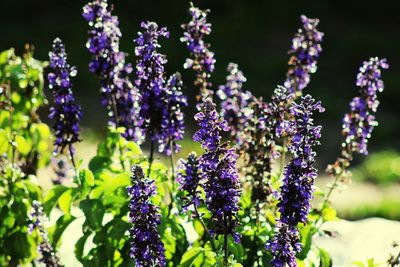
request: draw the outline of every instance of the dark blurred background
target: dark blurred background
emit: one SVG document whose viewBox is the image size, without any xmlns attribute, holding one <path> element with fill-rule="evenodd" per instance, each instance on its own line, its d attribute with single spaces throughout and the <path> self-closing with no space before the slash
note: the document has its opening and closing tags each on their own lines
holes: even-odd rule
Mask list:
<svg viewBox="0 0 400 267">
<path fill-rule="evenodd" d="M 228 62 L 237 62 L 248 79 L 246 88 L 258 96 L 269 98 L 274 88 L 284 80 L 288 61 L 287 51 L 290 45 L 292 37 L 299 27 L 301 14 L 320 19 L 319 29 L 324 33 L 323 52 L 318 63 L 318 70 L 305 92 L 322 101 L 327 111 L 316 120 L 323 125 L 323 145 L 321 163 L 333 161 L 337 154 L 340 143 L 341 118 L 348 109 L 348 103 L 356 93 L 355 78 L 362 61 L 374 56 L 387 58 L 391 68 L 383 73 L 386 89 L 379 97 L 381 103 L 377 117 L 380 125 L 376 128 L 370 141 L 370 151 L 374 151 L 400 147 L 399 135 L 400 131 L 399 118 L 400 82 L 396 74 L 400 73 L 400 22 L 396 2 L 381 1 L 289 1 L 203 0 L 193 2 L 201 7 L 211 9 L 209 20 L 213 26 L 212 35 L 207 39 L 211 44 L 211 50 L 215 51 L 217 62 L 213 80 L 214 88 L 224 82 Z M 66 45 L 70 63 L 77 66 L 79 72 L 75 82 L 75 93 L 84 110 L 83 124 L 101 132 L 105 130 L 106 115 L 99 102 L 99 84 L 95 77 L 89 73 L 87 66 L 90 54 L 85 49 L 88 26 L 81 16 L 82 7 L 87 1 L 59 0 L 14 0 L 1 2 L 0 29 L 0 51 L 13 47 L 21 54 L 25 43 L 35 44 L 35 57 L 42 60 L 47 60 L 52 41 L 56 37 L 62 38 Z M 193 103 L 195 91 L 192 86 L 193 72 L 183 70 L 182 65 L 188 52 L 179 40 L 182 33 L 179 25 L 191 19 L 187 12 L 189 1 L 183 0 L 151 0 L 114 0 L 114 14 L 118 16 L 123 37 L 121 41 L 121 50 L 130 54 L 128 61 L 134 63 L 134 47 L 133 42 L 141 20 L 153 20 L 163 26 L 167 26 L 171 33 L 170 39 L 161 41 L 163 53 L 167 55 L 169 60 L 167 69 L 169 73 L 178 70 L 183 73 L 186 84 L 185 92 Z M 191 116 L 194 112 L 193 104 L 187 111 Z"/>
</svg>

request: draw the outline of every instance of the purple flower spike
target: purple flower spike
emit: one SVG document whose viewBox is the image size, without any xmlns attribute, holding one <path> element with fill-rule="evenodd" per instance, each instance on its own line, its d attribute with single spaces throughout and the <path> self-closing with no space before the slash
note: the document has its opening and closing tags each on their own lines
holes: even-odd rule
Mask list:
<svg viewBox="0 0 400 267">
<path fill-rule="evenodd" d="M 230 134 L 234 139 L 236 144 L 240 146 L 242 143 L 242 139 L 243 131 L 249 118 L 249 109 L 247 108 L 252 98 L 252 96 L 250 92 L 242 90 L 243 85 L 246 81 L 246 78 L 243 74 L 238 68 L 238 65 L 233 63 L 229 63 L 227 70 L 229 74 L 226 78 L 226 84 L 219 87 L 217 94 L 221 101 L 221 115 L 228 123 L 231 128 Z"/>
<path fill-rule="evenodd" d="M 29 232 L 32 233 L 36 229 L 37 229 L 41 238 L 41 241 L 38 247 L 38 251 L 41 256 L 39 260 L 44 266 L 53 267 L 57 267 L 62 265 L 59 264 L 59 260 L 52 247 L 49 240 L 48 235 L 43 225 L 43 221 L 45 217 L 43 210 L 42 204 L 38 201 L 34 200 L 32 204 L 32 211 L 30 214 L 30 223 L 28 226 Z"/>
<path fill-rule="evenodd" d="M 55 149 L 54 154 L 62 153 L 65 147 L 68 147 L 71 158 L 74 154 L 74 149 L 73 144 L 79 141 L 79 123 L 81 119 L 81 107 L 76 104 L 72 89 L 73 85 L 71 79 L 72 77 L 76 76 L 77 72 L 75 67 L 71 67 L 67 62 L 67 56 L 64 45 L 60 39 L 56 38 L 53 43 L 53 50 L 49 52 L 50 62 L 50 71 L 48 75 L 49 88 L 52 92 L 54 102 L 54 106 L 50 108 L 49 118 L 55 120 L 54 128 L 56 140 L 54 141 Z"/>
<path fill-rule="evenodd" d="M 163 153 L 164 152 L 168 155 L 179 152 L 181 146 L 175 142 L 183 139 L 185 127 L 184 122 L 184 113 L 182 112 L 182 108 L 187 106 L 187 98 L 182 93 L 182 89 L 183 85 L 182 80 L 180 73 L 176 73 L 171 75 L 167 82 L 166 87 L 164 104 L 167 109 L 162 119 L 161 126 L 160 134 L 158 139 L 159 141 L 159 152 Z"/>
<path fill-rule="evenodd" d="M 119 50 L 119 42 L 122 35 L 119 26 L 118 17 L 111 15 L 112 9 L 106 0 L 95 0 L 83 7 L 83 16 L 91 28 L 88 33 L 89 37 L 86 47 L 92 56 L 89 65 L 89 70 L 97 76 L 100 81 L 102 98 L 102 105 L 107 108 L 108 115 L 110 119 L 109 123 L 114 126 L 119 127 L 124 127 L 126 132 L 122 135 L 127 139 L 142 142 L 141 132 L 137 130 L 136 124 L 138 95 L 133 85 L 129 80 L 129 76 L 132 71 L 132 66 L 125 62 L 126 54 Z"/>
<path fill-rule="evenodd" d="M 130 229 L 131 243 L 130 257 L 135 260 L 135 266 L 139 267 L 166 266 L 165 249 L 157 228 L 161 223 L 160 219 L 159 208 L 152 203 L 151 199 L 156 193 L 156 187 L 153 180 L 145 178 L 142 168 L 136 164 L 132 169 L 132 186 L 127 188 L 130 198 L 129 209 L 130 207 L 129 219 L 132 224 L 132 228 Z"/>
<path fill-rule="evenodd" d="M 181 199 L 184 201 L 183 208 L 186 211 L 192 204 L 197 207 L 200 205 L 201 199 L 199 188 L 201 180 L 201 176 L 199 170 L 199 160 L 193 151 L 188 157 L 186 161 L 180 160 L 179 165 L 179 171 L 176 179 L 180 186 L 179 189 L 184 192 L 184 197 Z"/>
<path fill-rule="evenodd" d="M 238 225 L 237 214 L 239 207 L 238 203 L 240 195 L 240 185 L 238 172 L 236 166 L 237 155 L 234 150 L 229 148 L 227 143 L 221 144 L 221 132 L 229 129 L 225 121 L 220 119 L 218 114 L 215 109 L 215 105 L 208 99 L 204 104 L 203 111 L 196 114 L 195 118 L 200 128 L 195 134 L 193 139 L 201 144 L 205 152 L 200 158 L 199 167 L 203 180 L 205 181 L 204 188 L 206 195 L 206 201 L 207 207 L 212 215 L 211 220 L 213 224 L 210 233 L 215 236 L 227 234 L 232 236 L 235 242 L 239 242 L 240 236 L 235 230 Z"/>
<path fill-rule="evenodd" d="M 322 50 L 321 45 L 322 39 L 324 34 L 316 29 L 319 23 L 319 19 L 310 19 L 303 15 L 302 14 L 301 19 L 303 25 L 298 31 L 293 38 L 291 48 L 288 52 L 290 56 L 289 63 L 289 68 L 286 79 L 283 85 L 289 89 L 289 93 L 300 94 L 310 81 L 310 75 L 316 72 L 317 68 L 317 61 Z"/>
<path fill-rule="evenodd" d="M 298 238 L 293 240 L 292 236 L 298 236 L 297 224 L 302 223 L 307 223 L 307 219 L 310 209 L 310 203 L 313 191 L 314 181 L 317 176 L 317 171 L 313 166 L 316 154 L 314 150 L 316 146 L 320 144 L 319 140 L 321 136 L 321 126 L 314 126 L 312 116 L 315 111 L 321 112 L 325 111 L 320 102 L 316 102 L 310 95 L 302 96 L 300 104 L 293 103 L 290 110 L 294 118 L 294 133 L 292 137 L 292 143 L 288 146 L 289 150 L 293 155 L 292 159 L 285 168 L 284 173 L 283 185 L 281 187 L 281 194 L 279 200 L 278 207 L 280 212 L 279 227 L 281 228 L 272 240 L 267 245 L 271 250 L 273 257 L 273 266 L 283 266 L 281 262 L 286 263 L 290 266 L 296 266 L 295 262 L 294 251 L 298 251 L 301 249 L 296 245 L 298 242 Z M 280 246 L 285 249 L 283 252 L 275 249 Z M 291 244 L 290 249 L 286 249 L 289 243 Z M 290 230 L 290 234 L 286 232 L 285 228 Z M 291 241 L 288 242 L 288 236 Z"/>
<path fill-rule="evenodd" d="M 187 59 L 184 65 L 184 69 L 191 69 L 195 71 L 196 75 L 195 86 L 199 88 L 199 94 L 196 99 L 201 103 L 204 102 L 207 98 L 212 96 L 213 92 L 210 90 L 211 86 L 211 82 L 209 80 L 211 74 L 214 70 L 214 66 L 216 61 L 214 58 L 214 52 L 209 50 L 210 44 L 205 42 L 204 38 L 211 33 L 211 24 L 207 22 L 207 18 L 208 10 L 203 11 L 196 7 L 195 8 L 191 2 L 189 10 L 192 20 L 186 24 L 183 24 L 182 27 L 185 31 L 183 36 L 180 40 L 185 44 L 190 53 L 191 57 Z"/>
</svg>

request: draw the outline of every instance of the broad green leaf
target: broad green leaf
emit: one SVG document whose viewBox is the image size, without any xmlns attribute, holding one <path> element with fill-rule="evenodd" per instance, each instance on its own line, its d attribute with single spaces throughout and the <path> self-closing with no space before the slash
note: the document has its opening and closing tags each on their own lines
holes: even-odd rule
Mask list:
<svg viewBox="0 0 400 267">
<path fill-rule="evenodd" d="M 52 227 L 49 231 L 50 240 L 53 247 L 56 247 L 59 240 L 65 230 L 65 229 L 77 218 L 69 214 L 64 214 L 66 215 L 62 215 L 56 222 L 55 226 Z"/>
<path fill-rule="evenodd" d="M 70 188 L 64 192 L 60 197 L 58 201 L 59 206 L 62 211 L 66 214 L 70 214 L 71 204 L 72 206 L 73 199 L 77 191 L 78 190 L 74 188 Z"/>
<path fill-rule="evenodd" d="M 61 185 L 59 185 L 54 187 L 47 193 L 43 206 L 45 213 L 49 216 L 51 211 L 54 207 L 58 201 L 58 200 L 63 193 L 67 190 L 68 190 L 68 187 Z"/>
<path fill-rule="evenodd" d="M 3 129 L 0 129 L 0 154 L 3 154 L 7 152 L 9 147 L 9 140 L 7 132 Z"/>
<path fill-rule="evenodd" d="M 75 245 L 74 253 L 77 260 L 81 262 L 83 261 L 84 255 L 83 255 L 86 242 L 88 238 L 91 234 L 90 232 L 87 232 L 79 239 Z"/>
<path fill-rule="evenodd" d="M 90 190 L 94 185 L 95 184 L 95 180 L 93 174 L 90 170 L 84 169 L 86 170 L 80 170 L 79 173 L 79 178 L 81 186 L 81 193 L 83 198 L 87 196 L 89 194 Z"/>
<path fill-rule="evenodd" d="M 320 267 L 331 267 L 332 265 L 331 257 L 330 257 L 329 253 L 325 250 L 321 248 L 319 248 L 320 263 Z"/>
<path fill-rule="evenodd" d="M 30 143 L 22 136 L 19 136 L 19 135 L 15 137 L 16 144 L 17 144 L 16 148 L 19 153 L 25 156 L 28 155 L 31 150 L 32 147 Z"/>
<path fill-rule="evenodd" d="M 85 214 L 87 225 L 93 230 L 97 230 L 101 228 L 103 218 L 105 211 L 105 209 L 103 205 L 100 200 L 96 199 L 86 199 L 80 202 L 80 208 L 83 212 Z"/>
<path fill-rule="evenodd" d="M 180 265 L 182 267 L 189 267 L 193 266 L 194 263 L 198 257 L 202 254 L 203 254 L 204 250 L 202 247 L 193 247 L 186 251 L 182 257 Z"/>
<path fill-rule="evenodd" d="M 296 255 L 298 259 L 303 260 L 307 257 L 309 251 L 310 251 L 312 243 L 312 239 L 313 235 L 317 232 L 316 228 L 311 225 L 304 225 L 300 230 L 301 241 L 302 247 L 302 251 Z"/>
<path fill-rule="evenodd" d="M 327 206 L 323 208 L 322 212 L 322 216 L 324 221 L 331 221 L 337 219 L 337 214 L 335 209 L 331 206 Z"/>
</svg>

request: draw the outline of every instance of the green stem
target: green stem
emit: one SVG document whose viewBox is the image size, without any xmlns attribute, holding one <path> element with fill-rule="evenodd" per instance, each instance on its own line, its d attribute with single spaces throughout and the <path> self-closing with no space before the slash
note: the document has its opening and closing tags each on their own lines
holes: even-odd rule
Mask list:
<svg viewBox="0 0 400 267">
<path fill-rule="evenodd" d="M 169 206 L 168 215 L 169 216 L 173 207 L 174 200 L 173 193 L 175 190 L 175 176 L 174 161 L 172 147 L 172 142 L 171 144 L 171 153 L 170 157 L 171 171 L 171 183 L 170 198 L 170 202 Z"/>
<path fill-rule="evenodd" d="M 153 159 L 154 153 L 154 141 L 152 140 L 151 142 L 150 153 L 148 161 L 149 164 L 147 176 L 150 177 L 152 165 L 154 158 Z"/>
<path fill-rule="evenodd" d="M 227 224 L 227 217 L 225 213 L 224 220 L 225 227 L 224 240 L 224 266 L 228 266 L 228 245 L 227 238 L 228 240 L 227 229 L 228 225 Z"/>
<path fill-rule="evenodd" d="M 199 213 L 196 205 L 194 204 L 193 203 L 195 215 L 196 217 L 200 222 L 203 228 L 208 239 L 210 240 L 211 246 L 214 252 L 216 252 L 216 248 L 212 238 L 207 227 L 206 226 Z"/>
</svg>

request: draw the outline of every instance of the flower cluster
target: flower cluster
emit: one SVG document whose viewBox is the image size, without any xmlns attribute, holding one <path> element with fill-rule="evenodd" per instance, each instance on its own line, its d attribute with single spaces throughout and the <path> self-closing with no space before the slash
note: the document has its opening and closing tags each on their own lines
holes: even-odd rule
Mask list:
<svg viewBox="0 0 400 267">
<path fill-rule="evenodd" d="M 274 91 L 271 100 L 268 104 L 270 118 L 266 118 L 266 120 L 270 120 L 271 128 L 271 133 L 274 140 L 284 137 L 290 136 L 293 132 L 293 124 L 291 120 L 291 116 L 289 108 L 294 98 L 294 94 L 289 93 L 287 88 L 283 86 L 278 86 Z"/>
<path fill-rule="evenodd" d="M 62 184 L 67 180 L 69 176 L 68 173 L 70 169 L 70 167 L 68 163 L 65 159 L 66 158 L 54 158 L 52 161 L 53 168 L 54 174 L 55 172 L 56 177 L 52 179 L 53 184 L 57 185 Z"/>
<path fill-rule="evenodd" d="M 316 72 L 317 68 L 317 60 L 322 50 L 321 45 L 323 33 L 317 30 L 317 27 L 319 23 L 319 19 L 310 19 L 303 15 L 301 16 L 302 26 L 295 35 L 292 41 L 291 49 L 289 51 L 290 58 L 289 61 L 289 68 L 284 85 L 284 86 L 288 88 L 290 93 L 301 93 L 303 89 L 307 86 L 310 81 L 310 75 Z"/>
<path fill-rule="evenodd" d="M 190 68 L 194 70 L 196 74 L 195 86 L 199 88 L 199 92 L 198 99 L 200 103 L 205 101 L 208 97 L 212 96 L 212 91 L 210 90 L 211 84 L 209 80 L 211 74 L 214 70 L 214 66 L 216 61 L 214 58 L 214 52 L 209 50 L 210 44 L 205 42 L 204 38 L 211 33 L 211 24 L 207 22 L 207 18 L 208 10 L 203 11 L 191 4 L 189 11 L 192 18 L 189 23 L 181 25 L 185 32 L 183 36 L 180 40 L 185 44 L 191 55 L 186 61 L 184 65 L 185 70 Z"/>
<path fill-rule="evenodd" d="M 209 233 L 216 236 L 221 235 L 230 235 L 234 238 L 235 242 L 239 242 L 240 236 L 235 230 L 238 225 L 237 214 L 239 208 L 238 203 L 240 195 L 240 185 L 238 172 L 236 166 L 237 155 L 235 154 L 234 149 L 229 148 L 227 143 L 221 144 L 221 132 L 229 129 L 226 124 L 226 121 L 220 119 L 213 103 L 208 99 L 204 104 L 203 111 L 196 114 L 195 119 L 198 123 L 200 129 L 194 134 L 193 139 L 201 144 L 205 152 L 200 158 L 199 167 L 203 180 L 205 181 L 204 188 L 206 195 L 206 202 L 208 210 L 212 213 L 211 219 L 213 226 Z"/>
<path fill-rule="evenodd" d="M 199 170 L 199 160 L 194 152 L 193 152 L 188 156 L 186 161 L 180 160 L 179 165 L 179 171 L 176 179 L 180 186 L 179 190 L 183 191 L 185 195 L 182 199 L 184 200 L 183 209 L 186 210 L 190 205 L 199 206 L 201 201 L 200 196 L 199 188 L 201 180 L 201 176 Z"/>
<path fill-rule="evenodd" d="M 252 96 L 250 92 L 242 90 L 243 85 L 246 81 L 246 78 L 243 74 L 238 68 L 238 65 L 233 63 L 229 63 L 227 70 L 229 74 L 226 78 L 226 84 L 219 87 L 217 94 L 221 101 L 221 115 L 228 123 L 231 128 L 230 134 L 234 139 L 236 144 L 241 145 L 242 141 L 242 132 L 246 125 L 246 123 L 249 118 L 249 110 L 247 107 L 252 98 Z"/>
<path fill-rule="evenodd" d="M 92 73 L 96 74 L 101 83 L 102 103 L 107 109 L 111 124 L 117 127 L 125 127 L 124 137 L 130 140 L 141 141 L 140 133 L 136 128 L 137 105 L 138 97 L 136 90 L 129 79 L 129 75 L 132 71 L 132 66 L 125 62 L 126 54 L 119 50 L 119 42 L 122 34 L 119 28 L 119 22 L 117 17 L 111 14 L 112 8 L 108 5 L 107 0 L 95 0 L 83 7 L 83 16 L 89 24 L 91 28 L 89 32 L 89 38 L 86 46 L 88 50 L 92 55 L 89 65 L 89 69 Z"/>
<path fill-rule="evenodd" d="M 42 257 L 38 260 L 46 266 L 51 267 L 56 267 L 60 266 L 58 257 L 56 255 L 50 243 L 47 233 L 44 228 L 43 223 L 43 219 L 45 218 L 42 205 L 39 201 L 34 200 L 32 204 L 32 211 L 30 214 L 30 223 L 28 226 L 29 232 L 32 233 L 36 229 L 37 229 L 42 240 L 39 245 L 38 250 L 41 256 Z"/>
<path fill-rule="evenodd" d="M 162 121 L 161 129 L 159 139 L 159 150 L 162 154 L 164 151 L 167 155 L 171 155 L 174 151 L 176 153 L 180 150 L 180 146 L 175 142 L 183 139 L 185 127 L 184 122 L 184 113 L 182 112 L 182 108 L 187 106 L 187 98 L 182 93 L 182 89 L 183 85 L 182 80 L 180 73 L 176 73 L 171 75 L 167 82 L 166 87 L 164 103 L 165 107 L 167 107 L 167 112 L 165 112 L 164 117 Z"/>
<path fill-rule="evenodd" d="M 343 121 L 343 129 L 342 133 L 346 139 L 342 144 L 341 155 L 334 164 L 328 166 L 327 172 L 334 176 L 345 172 L 353 158 L 353 153 L 368 154 L 367 145 L 372 132 L 377 123 L 375 116 L 379 102 L 377 98 L 378 92 L 382 92 L 384 88 L 383 82 L 381 79 L 381 69 L 386 69 L 389 67 L 387 63 L 386 59 L 379 59 L 375 57 L 367 61 L 363 62 L 358 74 L 356 84 L 359 88 L 359 95 L 353 98 L 350 104 L 351 111 L 344 116 Z"/>
<path fill-rule="evenodd" d="M 321 126 L 314 126 L 312 116 L 315 111 L 321 112 L 325 111 L 320 102 L 316 102 L 310 95 L 302 96 L 300 104 L 293 103 L 290 110 L 294 117 L 295 121 L 295 130 L 291 143 L 288 147 L 290 152 L 293 154 L 293 158 L 285 168 L 283 183 L 281 187 L 281 194 L 278 205 L 280 216 L 278 228 L 284 227 L 290 230 L 291 235 L 296 235 L 297 227 L 298 223 L 306 223 L 308 214 L 310 210 L 310 202 L 312 198 L 314 180 L 317 176 L 317 171 L 313 166 L 315 159 L 316 153 L 313 149 L 319 144 Z M 298 240 L 291 238 L 287 238 L 287 235 L 283 235 L 280 229 L 279 234 L 275 235 L 272 241 L 267 245 L 271 250 L 275 262 L 283 261 L 289 264 L 295 260 L 293 251 L 299 251 Z M 286 251 L 279 251 L 278 248 L 286 248 Z M 293 255 L 292 259 L 287 258 L 288 255 Z M 278 246 L 273 244 L 282 244 Z M 274 265 L 278 267 L 283 265 Z M 295 264 L 289 266 L 296 266 Z"/>
<path fill-rule="evenodd" d="M 165 249 L 157 228 L 161 221 L 160 220 L 159 208 L 151 202 L 151 198 L 156 194 L 156 187 L 153 180 L 145 179 L 142 167 L 135 165 L 132 169 L 131 186 L 127 188 L 130 198 L 129 209 L 130 207 L 129 219 L 132 224 L 132 228 L 130 229 L 131 243 L 130 257 L 135 260 L 135 266 L 141 267 L 160 266 L 166 266 L 165 253 Z"/>
<path fill-rule="evenodd" d="M 49 88 L 52 92 L 54 100 L 54 105 L 50 110 L 49 118 L 56 120 L 53 128 L 55 132 L 55 154 L 63 152 L 64 148 L 68 146 L 70 156 L 73 157 L 74 153 L 73 144 L 79 141 L 79 124 L 81 117 L 81 108 L 75 103 L 75 99 L 72 90 L 72 83 L 71 78 L 75 76 L 77 72 L 75 67 L 71 67 L 67 62 L 67 56 L 64 45 L 60 39 L 56 38 L 53 43 L 53 50 L 49 52 L 50 62 L 50 71 L 48 75 Z"/>
</svg>

